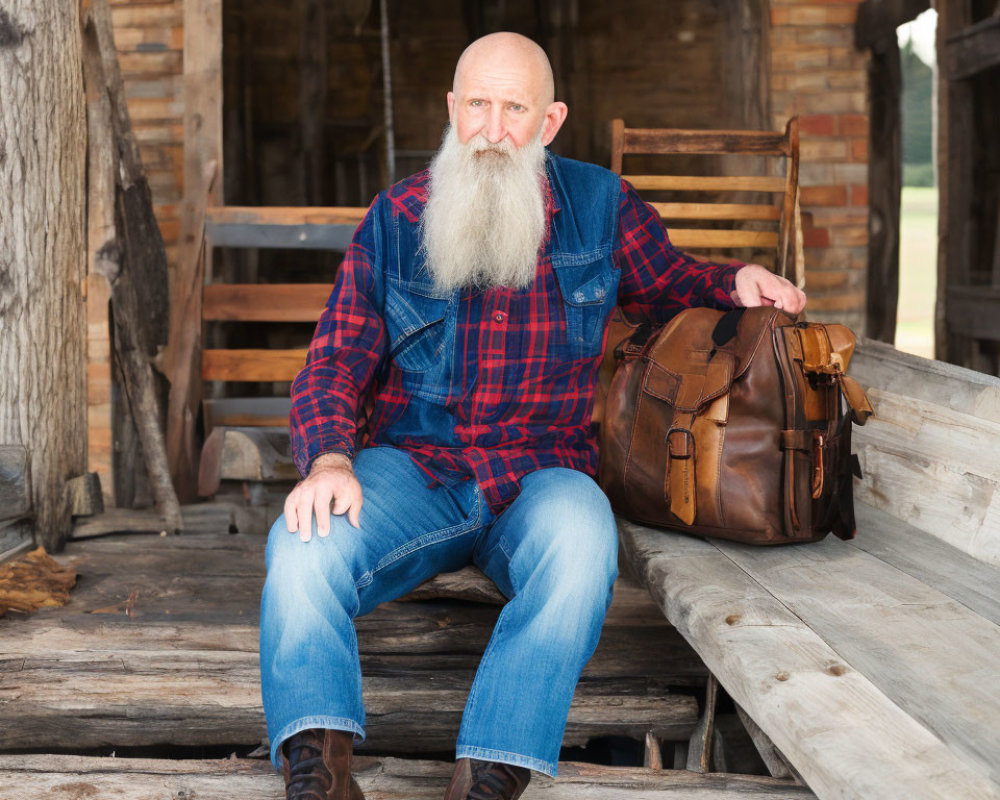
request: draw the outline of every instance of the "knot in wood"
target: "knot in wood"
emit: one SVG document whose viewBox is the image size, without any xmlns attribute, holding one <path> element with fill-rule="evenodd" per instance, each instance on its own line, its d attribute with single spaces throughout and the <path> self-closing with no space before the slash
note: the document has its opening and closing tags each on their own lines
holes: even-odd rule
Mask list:
<svg viewBox="0 0 1000 800">
<path fill-rule="evenodd" d="M 777 681 L 781 681 L 783 682 L 789 680 L 790 674 L 784 671 L 780 671 L 782 672 L 777 673 L 775 677 Z"/>
<path fill-rule="evenodd" d="M 726 624 L 731 626 L 734 625 L 741 620 L 742 616 L 741 614 L 729 614 L 725 619 Z"/>
<path fill-rule="evenodd" d="M 834 664 L 827 668 L 828 673 L 834 676 L 839 676 L 843 675 L 847 671 L 845 666 L 838 664 Z"/>
</svg>

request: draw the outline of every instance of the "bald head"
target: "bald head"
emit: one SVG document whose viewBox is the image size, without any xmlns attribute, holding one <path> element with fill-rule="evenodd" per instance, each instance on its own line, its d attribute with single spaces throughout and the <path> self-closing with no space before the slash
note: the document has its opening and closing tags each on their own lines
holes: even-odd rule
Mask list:
<svg viewBox="0 0 1000 800">
<path fill-rule="evenodd" d="M 479 135 L 493 145 L 507 139 L 517 148 L 538 137 L 546 147 L 552 140 L 565 119 L 567 111 L 565 104 L 554 101 L 554 84 L 551 66 L 543 49 L 527 37 L 512 32 L 499 32 L 477 39 L 463 52 L 456 67 L 452 92 L 448 93 L 449 117 L 462 145 Z"/>
<path fill-rule="evenodd" d="M 532 40 L 519 34 L 510 32 L 498 32 L 481 37 L 468 46 L 459 58 L 454 77 L 453 90 L 457 93 L 465 80 L 484 74 L 504 75 L 523 82 L 534 92 L 538 93 L 538 101 L 546 106 L 554 101 L 554 81 L 550 62 L 544 50 Z"/>
</svg>

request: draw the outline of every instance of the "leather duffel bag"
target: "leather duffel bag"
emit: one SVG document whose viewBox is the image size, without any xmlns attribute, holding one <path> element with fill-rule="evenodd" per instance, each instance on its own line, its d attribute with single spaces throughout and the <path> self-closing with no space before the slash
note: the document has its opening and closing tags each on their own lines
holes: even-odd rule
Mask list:
<svg viewBox="0 0 1000 800">
<path fill-rule="evenodd" d="M 861 475 L 850 445 L 852 421 L 862 425 L 873 411 L 858 383 L 845 374 L 856 340 L 846 326 L 799 322 L 775 308 L 761 307 L 726 312 L 705 308 L 686 309 L 662 327 L 641 326 L 615 349 L 617 365 L 606 398 L 600 432 L 599 481 L 617 513 L 631 520 L 701 535 L 766 545 L 819 540 L 831 531 L 844 540 L 855 536 L 852 474 Z"/>
</svg>

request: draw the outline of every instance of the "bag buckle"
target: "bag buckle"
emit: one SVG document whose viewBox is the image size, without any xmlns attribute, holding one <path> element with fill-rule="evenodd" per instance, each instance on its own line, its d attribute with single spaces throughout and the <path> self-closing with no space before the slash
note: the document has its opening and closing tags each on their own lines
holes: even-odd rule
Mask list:
<svg viewBox="0 0 1000 800">
<path fill-rule="evenodd" d="M 671 427 L 666 434 L 666 442 L 668 451 L 671 458 L 678 459 L 685 459 L 689 458 L 693 455 L 694 447 L 694 437 L 690 430 L 686 428 L 676 427 Z"/>
</svg>

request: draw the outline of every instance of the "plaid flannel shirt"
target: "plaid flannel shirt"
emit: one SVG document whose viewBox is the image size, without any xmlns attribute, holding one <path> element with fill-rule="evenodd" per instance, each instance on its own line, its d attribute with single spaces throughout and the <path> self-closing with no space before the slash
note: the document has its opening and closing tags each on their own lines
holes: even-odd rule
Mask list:
<svg viewBox="0 0 1000 800">
<path fill-rule="evenodd" d="M 455 340 L 455 367 L 465 389 L 452 412 L 457 447 L 414 437 L 400 442 L 388 433 L 411 399 L 402 384 L 400 370 L 389 357 L 385 323 L 372 298 L 376 272 L 374 230 L 371 208 L 347 251 L 310 345 L 306 365 L 293 383 L 290 427 L 294 461 L 304 477 L 318 455 L 336 451 L 353 456 L 359 437 L 359 421 L 369 411 L 365 443 L 401 446 L 428 475 L 429 482 L 451 483 L 474 477 L 493 511 L 499 514 L 518 494 L 521 477 L 542 467 L 563 466 L 596 475 L 598 446 L 590 423 L 600 357 L 570 361 L 546 356 L 552 331 L 565 324 L 563 305 L 547 255 L 548 233 L 541 249 L 535 285 L 526 290 L 502 288 L 462 291 Z M 614 259 L 620 274 L 618 302 L 628 317 L 664 321 L 685 308 L 706 305 L 730 309 L 738 264 L 723 265 L 701 262 L 673 248 L 656 214 L 626 181 L 622 181 Z M 425 170 L 393 186 L 385 195 L 393 211 L 416 223 L 426 203 L 428 174 Z M 546 220 L 561 212 L 551 191 L 547 189 Z"/>
</svg>

